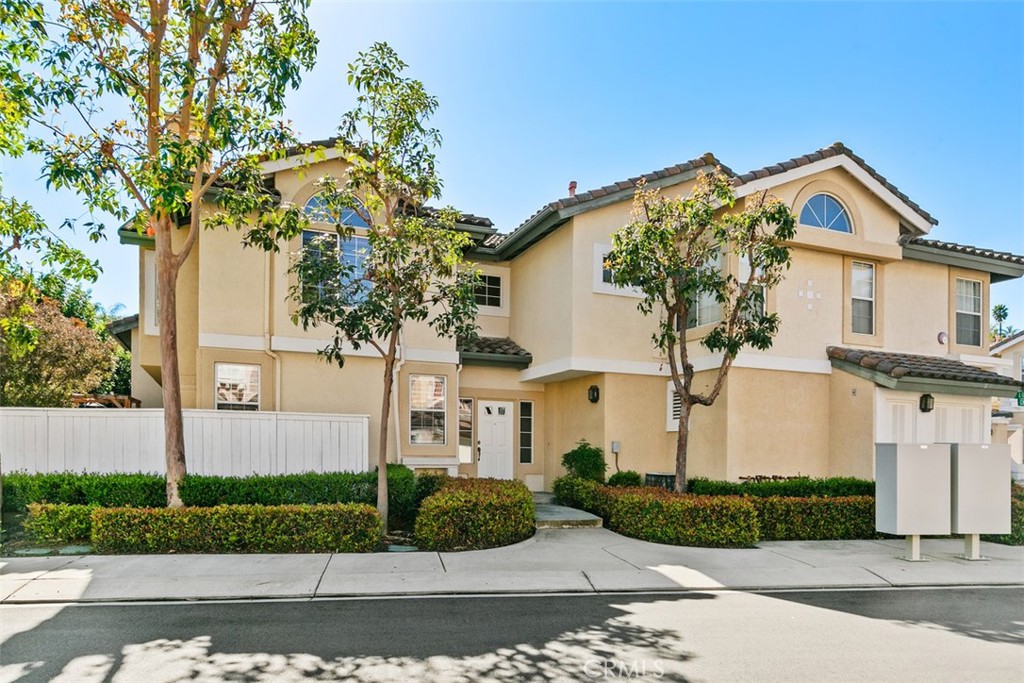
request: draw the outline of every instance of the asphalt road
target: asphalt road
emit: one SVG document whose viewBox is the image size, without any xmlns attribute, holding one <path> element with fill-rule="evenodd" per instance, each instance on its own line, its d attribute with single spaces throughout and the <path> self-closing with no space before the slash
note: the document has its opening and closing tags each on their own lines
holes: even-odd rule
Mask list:
<svg viewBox="0 0 1024 683">
<path fill-rule="evenodd" d="M 1 682 L 150 683 L 233 681 L 287 683 L 294 681 L 578 681 L 603 680 L 844 682 L 849 681 L 1006 682 L 1024 680 L 1024 588 L 834 591 L 758 594 L 726 592 L 648 595 L 527 596 L 280 602 L 0 606 L 0 678 Z"/>
</svg>

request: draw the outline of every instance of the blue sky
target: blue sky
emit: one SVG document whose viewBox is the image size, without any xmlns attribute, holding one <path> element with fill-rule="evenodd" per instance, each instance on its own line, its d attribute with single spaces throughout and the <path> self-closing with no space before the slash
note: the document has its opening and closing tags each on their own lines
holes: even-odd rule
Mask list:
<svg viewBox="0 0 1024 683">
<path fill-rule="evenodd" d="M 344 82 L 345 64 L 374 41 L 388 40 L 442 104 L 435 122 L 445 137 L 440 159 L 445 185 L 444 202 L 491 218 L 502 231 L 510 231 L 543 204 L 565 195 L 568 182 L 575 179 L 583 190 L 689 159 L 709 150 L 738 173 L 787 159 L 841 140 L 940 221 L 931 237 L 1024 254 L 1024 3 L 936 3 L 753 3 L 595 4 L 573 3 L 352 3 L 315 0 L 310 17 L 321 38 L 318 65 L 291 99 L 288 114 L 305 139 L 328 137 L 353 99 Z M 121 302 L 129 312 L 137 310 L 136 252 L 111 240 L 85 247 L 106 269 L 93 291 L 106 306 Z M 34 160 L 4 161 L 5 190 L 32 202 L 53 222 L 83 214 L 73 195 L 45 194 Z M 992 300 L 1010 306 L 1012 325 L 1024 328 L 1024 282 L 994 285 Z"/>
</svg>

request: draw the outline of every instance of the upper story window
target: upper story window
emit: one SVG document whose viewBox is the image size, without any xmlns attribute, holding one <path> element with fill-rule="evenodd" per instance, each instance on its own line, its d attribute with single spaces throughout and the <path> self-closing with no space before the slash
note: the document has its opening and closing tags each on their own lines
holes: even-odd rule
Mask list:
<svg viewBox="0 0 1024 683">
<path fill-rule="evenodd" d="M 981 346 L 982 326 L 982 285 L 980 281 L 956 278 L 956 343 L 971 346 Z"/>
<path fill-rule="evenodd" d="M 800 213 L 799 221 L 802 225 L 846 233 L 852 233 L 852 224 L 846 211 L 840 203 L 833 197 L 827 194 L 819 193 L 808 199 Z"/>
<path fill-rule="evenodd" d="M 763 316 L 766 312 L 765 290 L 763 285 L 752 284 L 748 293 L 748 299 L 751 305 L 743 316 L 748 319 L 754 319 L 758 317 Z M 738 278 L 741 285 L 745 285 L 753 278 L 760 277 L 762 273 L 760 268 L 752 269 L 748 258 L 746 254 L 741 253 L 739 256 L 739 269 Z"/>
<path fill-rule="evenodd" d="M 347 208 L 342 209 L 338 212 L 332 211 L 328 206 L 322 194 L 316 194 L 309 198 L 304 206 L 304 211 L 311 221 L 330 224 L 344 225 L 356 228 L 368 228 L 368 224 L 355 209 Z M 365 212 L 363 205 L 359 202 L 359 210 Z"/>
<path fill-rule="evenodd" d="M 690 304 L 686 322 L 687 329 L 720 322 L 722 314 L 722 307 L 715 292 L 701 291 Z M 708 267 L 716 267 L 721 271 L 724 266 L 721 252 L 715 252 L 708 260 Z"/>
<path fill-rule="evenodd" d="M 334 251 L 342 262 L 350 266 L 349 274 L 339 283 L 354 304 L 364 300 L 371 286 L 365 279 L 365 263 L 370 253 L 369 239 L 365 236 L 351 235 L 344 237 L 335 233 L 328 233 L 306 229 L 302 234 L 302 245 L 304 253 L 319 249 L 321 252 Z M 307 295 L 319 297 L 330 294 L 338 294 L 328 280 L 314 283 L 304 283 L 304 290 Z"/>
<path fill-rule="evenodd" d="M 477 305 L 497 308 L 501 308 L 501 277 L 496 275 L 485 275 L 480 276 L 474 292 Z"/>
<path fill-rule="evenodd" d="M 854 261 L 852 264 L 851 291 L 852 332 L 859 334 L 873 335 L 875 327 L 875 265 L 870 263 Z"/>
<path fill-rule="evenodd" d="M 257 411 L 260 407 L 260 366 L 256 365 L 224 363 L 215 363 L 215 409 L 220 410 Z"/>
</svg>

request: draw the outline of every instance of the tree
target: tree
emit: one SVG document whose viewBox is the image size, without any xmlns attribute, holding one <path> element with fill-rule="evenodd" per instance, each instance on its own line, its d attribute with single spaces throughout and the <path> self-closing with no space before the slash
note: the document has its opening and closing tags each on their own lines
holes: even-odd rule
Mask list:
<svg viewBox="0 0 1024 683">
<path fill-rule="evenodd" d="M 1008 307 L 1004 304 L 997 304 L 993 306 L 992 312 L 992 316 L 997 325 L 996 340 L 1000 340 L 1005 337 L 1003 324 L 1009 316 L 1009 312 Z"/>
<path fill-rule="evenodd" d="M 36 341 L 31 350 L 24 353 L 15 361 L 7 344 L 0 342 L 0 405 L 39 407 L 70 407 L 71 394 L 91 392 L 105 377 L 110 375 L 115 360 L 114 343 L 109 339 L 103 339 L 98 332 L 79 319 L 65 316 L 58 301 L 45 296 L 32 302 L 27 321 L 37 333 Z M 0 316 L 24 303 L 17 298 L 0 292 Z"/>
<path fill-rule="evenodd" d="M 303 71 L 313 66 L 317 42 L 304 15 L 310 0 L 59 0 L 54 15 L 41 18 L 48 35 L 39 55 L 43 74 L 34 80 L 25 75 L 35 107 L 26 115 L 42 133 L 28 145 L 43 158 L 47 185 L 75 190 L 92 211 L 106 212 L 155 238 L 156 292 L 161 303 L 159 317 L 168 506 L 182 505 L 177 486 L 186 473 L 176 320 L 176 287 L 179 271 L 192 253 L 201 227 L 243 227 L 245 243 L 269 250 L 301 229 L 304 218 L 297 208 L 281 206 L 278 196 L 264 184 L 260 160 L 280 158 L 297 141 L 289 126 L 279 120 L 288 91 L 298 86 Z"/>
<path fill-rule="evenodd" d="M 437 108 L 437 99 L 427 94 L 422 83 L 401 75 L 407 66 L 388 45 L 379 42 L 349 65 L 348 80 L 357 91 L 356 107 L 343 117 L 340 128 L 343 142 L 337 143 L 349 165 L 345 178 L 324 177 L 319 182 L 326 212 L 336 217 L 354 211 L 367 225 L 368 249 L 360 271 L 340 255 L 338 243 L 351 237 L 352 229 L 335 220 L 337 232 L 314 241 L 294 263 L 292 270 L 299 275 L 290 295 L 299 303 L 293 320 L 305 328 L 322 324 L 334 327 L 333 343 L 319 352 L 327 360 L 341 367 L 345 360 L 344 344 L 372 346 L 383 359 L 383 390 L 377 460 L 378 470 L 378 509 L 386 528 L 388 516 L 387 465 L 388 429 L 395 368 L 406 322 L 427 322 L 440 337 L 475 336 L 476 305 L 473 293 L 477 272 L 464 267 L 463 252 L 472 243 L 468 235 L 455 229 L 456 211 L 449 209 L 439 211 L 424 209 L 424 202 L 439 195 L 442 185 L 434 164 L 441 134 L 426 123 Z"/>
<path fill-rule="evenodd" d="M 790 262 L 790 251 L 784 243 L 795 235 L 795 218 L 786 204 L 762 191 L 746 198 L 743 210 L 734 212 L 735 196 L 729 177 L 718 170 L 711 174 L 701 174 L 689 196 L 670 200 L 641 184 L 636 191 L 631 222 L 613 235 L 613 249 L 607 263 L 617 284 L 635 287 L 644 295 L 637 308 L 645 315 L 658 314 L 658 324 L 651 341 L 667 358 L 674 389 L 681 404 L 676 450 L 675 491 L 685 492 L 690 415 L 694 406 L 711 406 L 718 397 L 734 358 L 743 347 L 769 349 L 780 324 L 778 314 L 765 312 L 764 293 L 779 283 Z M 688 327 L 700 298 L 718 302 L 720 318 L 700 341 L 707 350 L 724 355 L 708 392 L 694 391 L 694 368 L 689 358 Z M 731 253 L 738 257 L 741 272 L 733 273 L 721 265 Z"/>
<path fill-rule="evenodd" d="M 0 340 L 13 360 L 32 350 L 38 332 L 27 322 L 33 310 L 23 295 L 33 289 L 36 272 L 27 265 L 31 261 L 65 278 L 95 281 L 100 271 L 98 263 L 90 259 L 80 250 L 70 246 L 60 234 L 72 226 L 72 221 L 65 221 L 60 232 L 51 228 L 29 204 L 3 193 L 3 178 L 0 174 L 0 291 L 22 302 L 19 306 L 8 306 L 5 314 L 0 315 Z M 31 118 L 41 113 L 34 96 L 34 78 L 23 70 L 40 59 L 45 35 L 42 6 L 33 0 L 6 0 L 0 6 L 0 155 L 15 158 L 25 153 L 26 131 Z M 101 226 L 89 225 L 88 235 L 94 242 L 102 236 Z"/>
</svg>

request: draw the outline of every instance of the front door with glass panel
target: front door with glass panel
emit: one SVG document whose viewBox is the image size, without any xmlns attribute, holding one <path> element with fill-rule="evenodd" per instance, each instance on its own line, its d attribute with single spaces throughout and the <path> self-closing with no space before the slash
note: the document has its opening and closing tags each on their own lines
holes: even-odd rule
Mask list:
<svg viewBox="0 0 1024 683">
<path fill-rule="evenodd" d="M 513 423 L 514 406 L 513 402 L 479 401 L 477 432 L 477 453 L 478 477 L 487 478 L 513 479 Z"/>
</svg>

